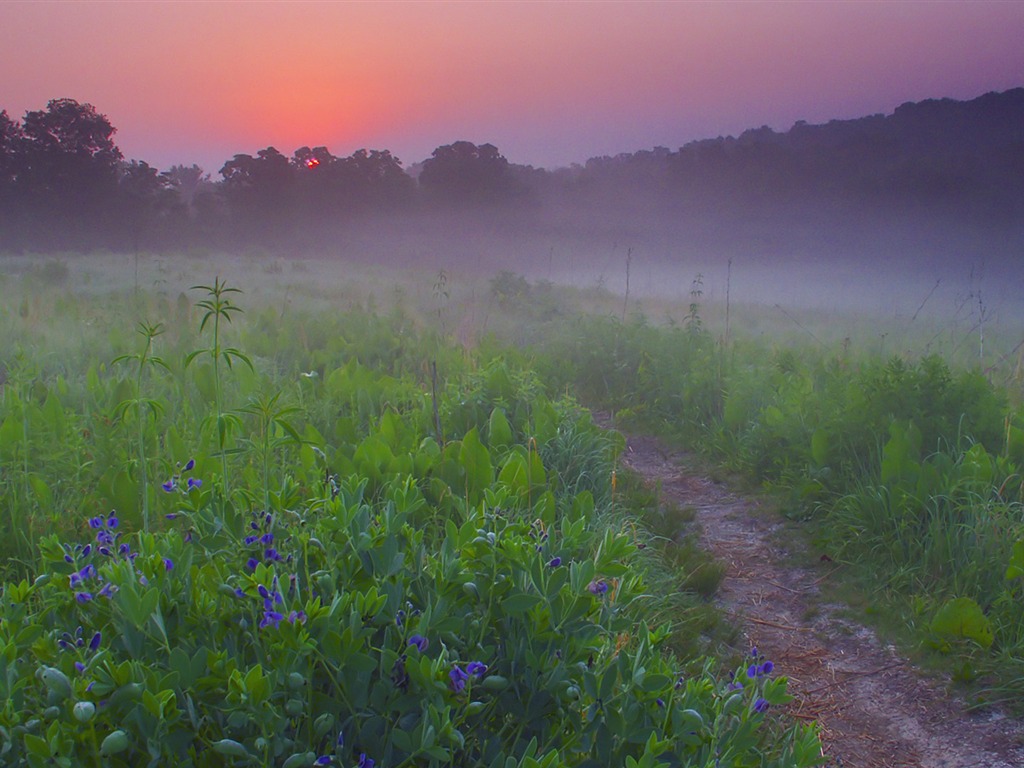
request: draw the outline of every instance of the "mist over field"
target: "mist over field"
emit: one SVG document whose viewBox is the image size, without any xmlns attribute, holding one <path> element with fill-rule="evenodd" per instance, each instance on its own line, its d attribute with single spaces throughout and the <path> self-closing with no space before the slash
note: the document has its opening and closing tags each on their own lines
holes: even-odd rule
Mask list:
<svg viewBox="0 0 1024 768">
<path fill-rule="evenodd" d="M 516 164 L 493 145 L 462 140 L 438 147 L 425 161 L 406 165 L 386 150 L 363 150 L 338 158 L 327 147 L 300 148 L 289 158 L 273 147 L 232 156 L 216 173 L 192 165 L 161 170 L 141 161 L 126 162 L 114 141 L 115 127 L 94 106 L 60 98 L 18 121 L 0 113 L 0 252 L 30 254 L 113 253 L 322 259 L 330 263 L 386 266 L 484 279 L 505 270 L 531 279 L 625 294 L 640 297 L 688 301 L 699 277 L 702 300 L 897 317 L 936 316 L 1012 321 L 1024 314 L 1024 88 L 961 102 L 946 99 L 904 104 L 891 113 L 818 125 L 799 123 L 783 133 L 764 127 L 738 135 L 591 159 L 584 164 L 549 170 Z"/>
</svg>

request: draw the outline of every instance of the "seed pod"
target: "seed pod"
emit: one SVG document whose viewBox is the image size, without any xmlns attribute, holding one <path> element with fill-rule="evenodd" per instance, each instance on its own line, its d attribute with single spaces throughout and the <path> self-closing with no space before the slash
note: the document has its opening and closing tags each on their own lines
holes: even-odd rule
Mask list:
<svg viewBox="0 0 1024 768">
<path fill-rule="evenodd" d="M 48 721 L 54 720 L 60 716 L 61 712 L 61 708 L 55 705 L 46 708 L 43 712 L 43 718 Z"/>
<path fill-rule="evenodd" d="M 466 709 L 466 713 L 469 717 L 480 713 L 486 706 L 485 702 L 479 701 L 472 701 L 467 705 Z"/>
<path fill-rule="evenodd" d="M 86 701 L 79 701 L 74 705 L 73 712 L 75 719 L 82 723 L 85 723 L 92 719 L 95 713 L 95 706 L 92 702 Z"/>
<path fill-rule="evenodd" d="M 102 742 L 100 748 L 100 756 L 109 756 L 120 753 L 128 748 L 129 741 L 128 736 L 123 730 L 118 729 L 106 736 Z"/>
<path fill-rule="evenodd" d="M 282 768 L 306 768 L 312 765 L 316 758 L 315 752 L 306 752 L 304 753 L 296 753 L 290 756 L 284 763 Z"/>
<path fill-rule="evenodd" d="M 483 687 L 489 690 L 496 691 L 501 691 L 508 687 L 509 683 L 508 679 L 502 676 L 492 675 L 485 678 L 482 683 Z"/>
<path fill-rule="evenodd" d="M 306 685 L 306 680 L 305 676 L 298 672 L 291 672 L 287 677 L 287 684 L 290 689 L 294 690 L 298 690 L 302 688 Z"/>
<path fill-rule="evenodd" d="M 55 693 L 62 698 L 70 696 L 72 691 L 71 684 L 67 676 L 59 669 L 52 667 L 45 667 L 41 673 L 41 677 L 44 684 L 49 690 Z"/>
<path fill-rule="evenodd" d="M 298 717 L 303 712 L 304 706 L 303 702 L 297 699 L 289 699 L 285 705 L 285 712 L 291 717 Z"/>
<path fill-rule="evenodd" d="M 248 757 L 249 753 L 243 744 L 235 740 L 225 738 L 211 744 L 212 749 L 219 754 L 235 757 Z"/>
</svg>

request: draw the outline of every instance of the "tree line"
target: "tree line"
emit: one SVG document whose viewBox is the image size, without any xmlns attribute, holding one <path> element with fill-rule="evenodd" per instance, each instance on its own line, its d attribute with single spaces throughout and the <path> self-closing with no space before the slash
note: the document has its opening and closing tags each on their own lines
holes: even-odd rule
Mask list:
<svg viewBox="0 0 1024 768">
<path fill-rule="evenodd" d="M 389 150 L 359 150 L 346 157 L 335 156 L 325 147 L 302 147 L 288 157 L 271 146 L 252 154 L 234 154 L 214 176 L 195 165 L 178 165 L 162 171 L 141 160 L 126 160 L 113 139 L 117 129 L 95 107 L 66 98 L 51 100 L 44 109 L 27 112 L 19 122 L 0 110 L 0 251 L 91 250 L 171 250 L 200 243 L 226 248 L 290 242 L 313 230 L 328 238 L 367 218 L 417 213 L 436 218 L 485 209 L 543 227 L 557 218 L 580 221 L 612 211 L 621 220 L 650 221 L 652 217 L 699 224 L 702 216 L 745 223 L 760 216 L 842 216 L 849 212 L 918 213 L 970 218 L 976 221 L 1019 222 L 1024 214 L 1024 87 L 964 102 L 942 99 L 901 105 L 894 113 L 815 125 L 799 122 L 784 133 L 763 127 L 732 136 L 691 142 L 674 151 L 663 147 L 604 157 L 552 171 L 510 163 L 494 145 L 458 141 L 436 148 L 430 158 L 407 169 Z"/>
</svg>

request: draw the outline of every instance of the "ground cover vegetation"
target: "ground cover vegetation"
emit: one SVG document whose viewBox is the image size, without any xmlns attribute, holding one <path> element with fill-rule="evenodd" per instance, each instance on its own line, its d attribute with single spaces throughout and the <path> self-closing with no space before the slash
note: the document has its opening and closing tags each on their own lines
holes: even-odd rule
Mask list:
<svg viewBox="0 0 1024 768">
<path fill-rule="evenodd" d="M 643 504 L 616 475 L 617 439 L 596 427 L 550 364 L 493 336 L 470 347 L 454 343 L 446 279 L 436 279 L 421 317 L 401 295 L 377 311 L 257 301 L 220 276 L 169 290 L 168 283 L 105 290 L 85 284 L 78 269 L 56 259 L 3 279 L 0 424 L 0 498 L 8 534 L 0 543 L 4 576 L 0 612 L 0 760 L 6 765 L 63 765 L 492 766 L 815 765 L 821 753 L 813 731 L 777 722 L 773 707 L 787 700 L 784 672 L 749 648 L 725 665 L 699 655 L 707 582 L 683 590 L 659 553 L 659 531 L 634 512 Z M 543 310 L 523 309 L 522 339 L 563 312 L 551 288 Z M 605 373 L 628 383 L 619 361 Z M 567 356 L 575 379 L 585 361 Z"/>
<path fill-rule="evenodd" d="M 697 296 L 674 324 L 655 326 L 642 315 L 590 317 L 554 327 L 539 347 L 537 367 L 545 379 L 575 390 L 583 401 L 614 411 L 620 420 L 665 433 L 737 473 L 778 493 L 786 513 L 806 526 L 825 556 L 843 567 L 846 578 L 862 586 L 860 601 L 870 613 L 889 615 L 917 648 L 932 654 L 958 679 L 972 682 L 980 702 L 1019 702 L 1024 683 L 1024 613 L 1021 609 L 1021 578 L 1024 574 L 1024 415 L 1021 411 L 1020 347 L 992 357 L 984 369 L 975 361 L 954 363 L 937 353 L 880 355 L 874 345 L 865 350 L 845 339 L 826 345 L 814 330 L 801 326 L 804 343 L 794 344 L 715 334 L 700 320 L 701 306 Z"/>
</svg>

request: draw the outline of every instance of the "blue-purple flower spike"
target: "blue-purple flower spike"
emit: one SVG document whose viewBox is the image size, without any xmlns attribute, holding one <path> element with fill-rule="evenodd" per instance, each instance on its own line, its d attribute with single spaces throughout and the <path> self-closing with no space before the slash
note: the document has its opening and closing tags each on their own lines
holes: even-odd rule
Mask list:
<svg viewBox="0 0 1024 768">
<path fill-rule="evenodd" d="M 408 641 L 408 645 L 416 646 L 420 653 L 424 653 L 427 649 L 429 645 L 429 641 L 428 638 L 419 634 L 413 634 Z"/>
</svg>

